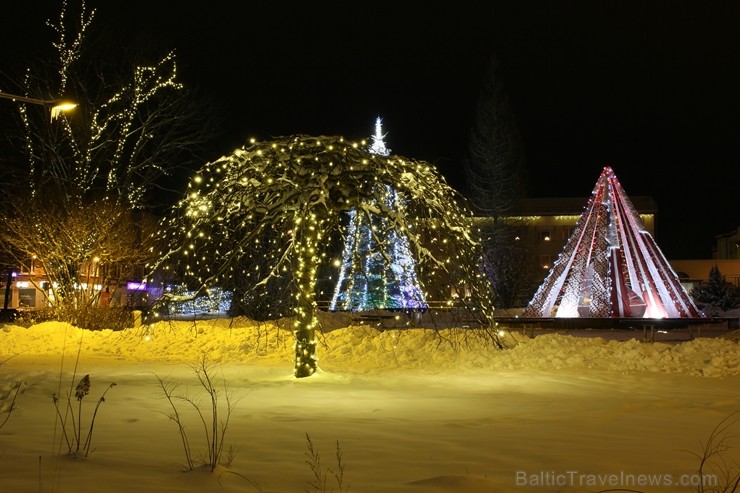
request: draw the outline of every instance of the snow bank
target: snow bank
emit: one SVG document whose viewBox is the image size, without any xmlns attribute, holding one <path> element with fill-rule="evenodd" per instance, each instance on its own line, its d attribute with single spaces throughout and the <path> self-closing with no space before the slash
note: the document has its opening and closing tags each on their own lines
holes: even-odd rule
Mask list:
<svg viewBox="0 0 740 493">
<path fill-rule="evenodd" d="M 547 333 L 533 338 L 514 333 L 506 336 L 507 349 L 497 349 L 477 332 L 466 329 L 404 329 L 380 331 L 367 326 L 350 326 L 319 335 L 318 357 L 321 368 L 365 373 L 383 369 L 411 370 L 440 373 L 452 368 L 472 372 L 519 369 L 557 370 L 564 369 L 594 369 L 627 372 L 678 373 L 706 377 L 718 377 L 740 374 L 740 344 L 731 337 L 698 338 L 677 343 L 606 340 L 600 337 L 578 337 Z M 6 324 L 0 332 L 1 357 L 77 355 L 129 362 L 164 361 L 196 361 L 205 356 L 212 361 L 238 363 L 257 362 L 291 366 L 293 359 L 293 339 L 290 331 L 272 324 L 243 320 L 218 319 L 193 322 L 165 322 L 119 331 L 84 331 L 65 323 L 46 322 L 26 328 Z"/>
</svg>

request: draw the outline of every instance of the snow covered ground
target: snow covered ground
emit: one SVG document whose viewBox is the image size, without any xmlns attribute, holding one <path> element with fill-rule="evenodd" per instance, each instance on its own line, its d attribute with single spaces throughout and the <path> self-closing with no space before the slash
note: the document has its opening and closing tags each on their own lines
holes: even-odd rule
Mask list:
<svg viewBox="0 0 740 493">
<path fill-rule="evenodd" d="M 12 414 L 0 413 L 0 454 L 0 492 L 313 492 L 314 470 L 327 476 L 325 491 L 367 493 L 500 492 L 592 492 L 618 488 L 649 492 L 696 491 L 698 457 L 716 425 L 740 411 L 740 349 L 735 331 L 716 331 L 692 340 L 640 341 L 642 333 L 630 333 L 634 338 L 543 333 L 533 338 L 516 331 L 504 336 L 510 348 L 500 351 L 470 336 L 470 331 L 413 329 L 380 331 L 364 326 L 351 326 L 324 333 L 319 350 L 320 373 L 305 379 L 293 378 L 291 332 L 270 324 L 216 319 L 196 322 L 177 321 L 119 331 L 85 332 L 63 323 L 44 323 L 28 328 L 5 324 L 0 334 L 0 395 L 12 395 L 14 386 L 22 381 Z M 234 453 L 229 467 L 188 469 L 181 437 L 159 380 L 170 382 L 196 400 L 209 422 L 210 403 L 194 371 L 205 356 L 221 396 L 221 418 L 226 416 L 225 396 L 231 396 L 233 407 L 224 442 Z M 51 396 L 72 394 L 83 375 L 90 375 L 90 393 L 81 400 L 81 434 L 83 443 L 98 402 L 89 456 L 70 458 Z M 192 406 L 176 401 L 194 459 L 206 457 L 208 440 Z M 740 422 L 729 429 L 729 449 L 722 455 L 735 469 L 740 461 Z M 341 455 L 343 476 L 341 488 L 330 471 L 338 472 L 337 449 Z M 728 467 L 705 469 L 707 485 Z M 72 409 L 80 415 L 73 395 Z"/>
</svg>

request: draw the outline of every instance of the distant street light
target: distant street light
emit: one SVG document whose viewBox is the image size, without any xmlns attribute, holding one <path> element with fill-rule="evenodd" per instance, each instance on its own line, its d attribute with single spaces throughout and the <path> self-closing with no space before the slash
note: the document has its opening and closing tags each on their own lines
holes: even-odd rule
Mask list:
<svg viewBox="0 0 740 493">
<path fill-rule="evenodd" d="M 0 91 L 0 98 L 12 100 L 18 102 L 35 104 L 50 107 L 51 114 L 50 116 L 52 121 L 63 112 L 69 111 L 78 106 L 77 103 L 61 100 L 45 100 L 10 94 Z"/>
<path fill-rule="evenodd" d="M 63 112 L 69 111 L 78 106 L 76 103 L 60 100 L 45 100 L 10 94 L 0 91 L 0 99 L 7 99 L 21 103 L 27 103 L 39 105 L 46 107 L 50 107 L 50 117 L 52 121 L 56 118 Z M 13 321 L 17 316 L 18 310 L 9 308 L 11 290 L 11 286 L 13 275 L 13 269 L 11 268 L 8 273 L 5 289 L 4 307 L 0 312 L 0 321 Z"/>
</svg>

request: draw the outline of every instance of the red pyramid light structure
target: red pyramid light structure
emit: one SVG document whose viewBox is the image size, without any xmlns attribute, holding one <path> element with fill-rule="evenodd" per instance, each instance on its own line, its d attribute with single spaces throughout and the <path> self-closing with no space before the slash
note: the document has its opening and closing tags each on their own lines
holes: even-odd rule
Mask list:
<svg viewBox="0 0 740 493">
<path fill-rule="evenodd" d="M 584 211 L 558 259 L 521 316 L 527 318 L 557 317 L 563 318 L 700 318 L 704 316 L 696 307 L 643 223 L 610 167 L 604 167 Z"/>
</svg>

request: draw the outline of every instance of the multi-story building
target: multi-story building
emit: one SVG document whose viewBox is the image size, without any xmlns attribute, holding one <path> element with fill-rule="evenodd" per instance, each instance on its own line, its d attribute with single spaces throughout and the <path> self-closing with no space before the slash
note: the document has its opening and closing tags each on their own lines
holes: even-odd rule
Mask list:
<svg viewBox="0 0 740 493">
<path fill-rule="evenodd" d="M 733 231 L 715 236 L 715 246 L 712 259 L 688 260 L 677 259 L 669 261 L 681 279 L 683 284 L 689 288 L 698 282 L 706 281 L 712 267 L 716 266 L 727 282 L 740 288 L 740 227 Z"/>
<path fill-rule="evenodd" d="M 141 282 L 144 269 L 123 269 L 116 267 L 111 268 L 100 266 L 96 258 L 81 268 L 79 279 L 79 285 L 75 285 L 75 289 L 87 291 L 89 298 L 105 305 L 113 305 L 135 307 L 143 303 L 142 298 L 146 296 L 146 284 Z M 25 311 L 38 310 L 49 306 L 49 300 L 53 298 L 54 292 L 43 268 L 32 258 L 25 264 L 8 272 L 0 282 L 0 287 L 4 294 L 5 299 L 4 308 Z"/>
<path fill-rule="evenodd" d="M 714 257 L 716 259 L 725 259 L 729 260 L 731 259 L 740 260 L 740 226 L 732 231 L 715 237 L 716 247 L 715 246 Z"/>
</svg>

